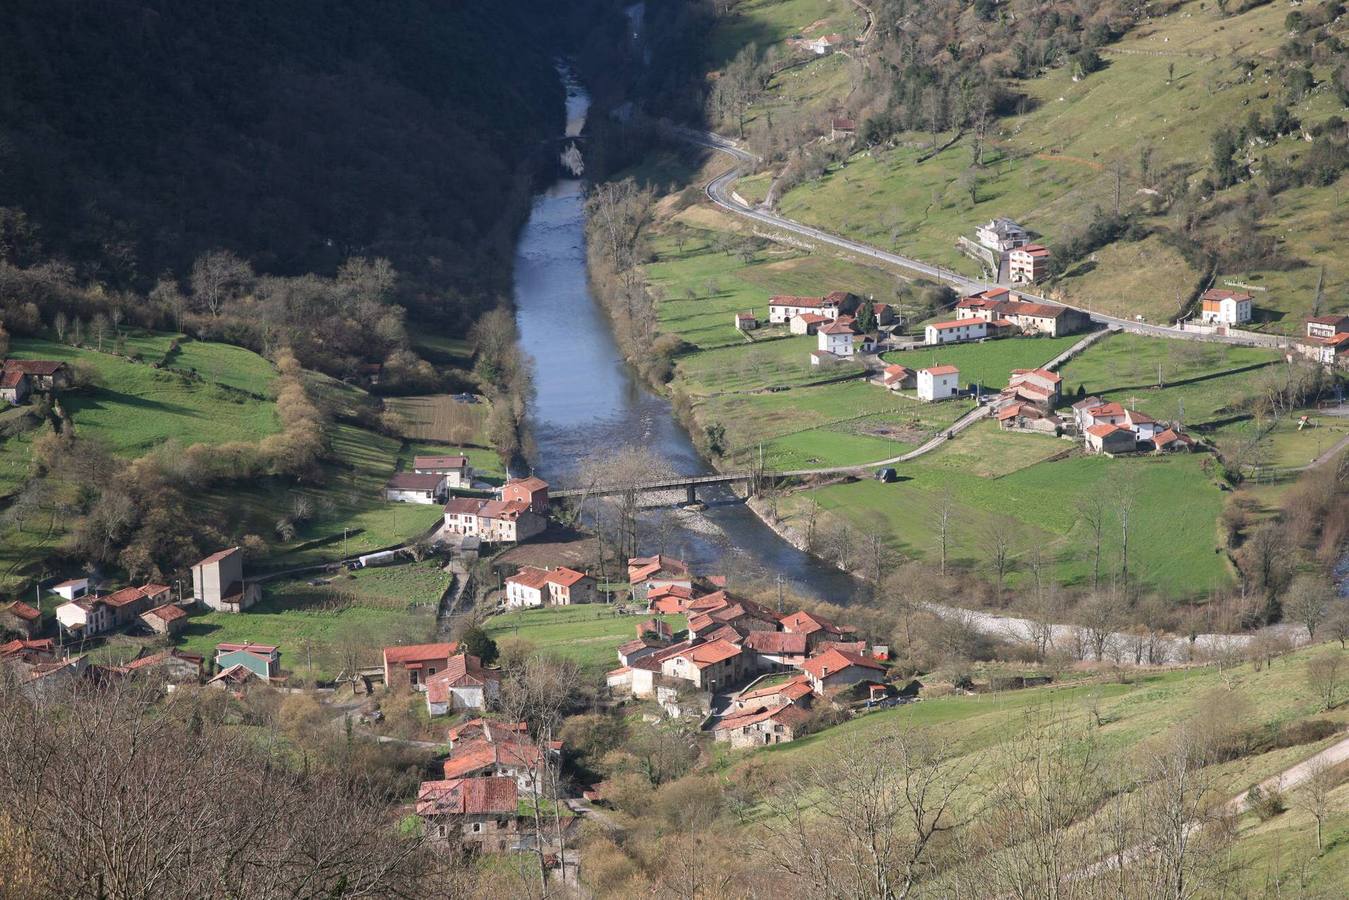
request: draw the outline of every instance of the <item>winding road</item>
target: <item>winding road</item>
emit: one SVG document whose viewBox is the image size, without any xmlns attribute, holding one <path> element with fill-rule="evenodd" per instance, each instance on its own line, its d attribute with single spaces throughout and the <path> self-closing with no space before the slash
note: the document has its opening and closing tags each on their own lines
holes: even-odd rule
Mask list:
<svg viewBox="0 0 1349 900">
<path fill-rule="evenodd" d="M 734 193 L 734 184 L 743 173 L 744 166 L 756 161 L 757 157 L 732 140 L 716 134 L 670 125 L 671 133 L 689 142 L 703 146 L 731 157 L 735 164 L 728 170 L 709 181 L 704 192 L 712 203 L 731 214 L 863 257 L 871 259 L 949 284 L 963 293 L 979 292 L 993 286 L 988 282 L 968 278 L 953 270 L 882 249 L 794 221 L 762 207 L 756 207 L 744 202 Z M 1278 349 L 1289 346 L 1288 339 L 1273 336 L 1209 334 L 1185 329 L 1178 326 L 1149 324 L 1060 303 L 1018 289 L 1018 293 L 1033 301 L 1074 309 L 1099 325 L 1148 336 Z"/>
</svg>

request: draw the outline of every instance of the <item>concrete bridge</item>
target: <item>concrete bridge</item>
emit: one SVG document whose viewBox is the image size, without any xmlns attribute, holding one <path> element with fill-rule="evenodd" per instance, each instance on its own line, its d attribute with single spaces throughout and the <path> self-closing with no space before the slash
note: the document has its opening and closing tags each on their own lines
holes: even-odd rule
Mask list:
<svg viewBox="0 0 1349 900">
<path fill-rule="evenodd" d="M 598 485 L 592 488 L 566 488 L 548 491 L 551 499 L 602 497 L 614 496 L 630 492 L 637 493 L 667 492 L 685 490 L 687 504 L 697 502 L 697 489 L 701 487 L 742 483 L 750 484 L 757 478 L 765 480 L 775 480 L 795 474 L 784 472 L 736 472 L 686 476 L 678 476 L 630 485 Z"/>
</svg>

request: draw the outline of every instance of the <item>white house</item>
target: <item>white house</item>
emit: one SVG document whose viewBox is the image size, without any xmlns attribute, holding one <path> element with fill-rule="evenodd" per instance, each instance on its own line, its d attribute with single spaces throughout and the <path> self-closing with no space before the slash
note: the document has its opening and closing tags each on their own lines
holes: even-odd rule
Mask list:
<svg viewBox="0 0 1349 900">
<path fill-rule="evenodd" d="M 844 38 L 840 34 L 832 33 L 820 37 L 805 43 L 805 48 L 817 55 L 826 55 L 836 49 L 844 42 Z"/>
<path fill-rule="evenodd" d="M 1235 292 L 1223 289 L 1210 289 L 1201 294 L 1201 322 L 1209 324 L 1238 325 L 1250 321 L 1252 317 L 1252 297 L 1248 294 Z"/>
<path fill-rule="evenodd" d="M 1051 253 L 1046 247 L 1038 244 L 1026 244 L 1010 251 L 1008 255 L 1009 269 L 1009 277 L 1012 283 L 1035 283 L 1047 274 Z"/>
<path fill-rule="evenodd" d="M 595 602 L 597 594 L 597 584 L 594 578 L 584 573 L 565 567 L 548 570 L 525 565 L 515 574 L 505 580 L 506 606 L 512 608 L 536 607 L 546 605 L 566 605 Z"/>
<path fill-rule="evenodd" d="M 468 459 L 465 455 L 424 456 L 420 455 L 414 457 L 413 470 L 414 474 L 429 474 L 446 476 L 448 486 L 452 488 L 471 487 L 473 471 Z"/>
<path fill-rule="evenodd" d="M 841 358 L 849 358 L 853 356 L 854 350 L 853 329 L 848 325 L 836 321 L 820 327 L 817 332 L 818 350 L 829 353 Z"/>
<path fill-rule="evenodd" d="M 960 319 L 928 324 L 925 328 L 925 344 L 935 345 L 982 339 L 987 336 L 988 323 L 978 319 Z"/>
<path fill-rule="evenodd" d="M 436 716 L 464 710 L 484 710 L 500 696 L 500 674 L 498 670 L 483 668 L 479 658 L 462 652 L 449 658 L 445 669 L 427 678 L 425 697 L 429 715 Z"/>
<path fill-rule="evenodd" d="M 57 606 L 55 614 L 61 634 L 82 637 L 90 637 L 104 633 L 112 629 L 115 623 L 115 612 L 102 598 L 86 597 Z"/>
<path fill-rule="evenodd" d="M 450 500 L 444 507 L 444 530 L 454 534 L 476 537 L 485 542 L 510 543 L 526 540 L 545 530 L 547 526 L 546 518 L 533 510 L 527 502 L 522 500 L 503 501 L 458 497 Z"/>
<path fill-rule="evenodd" d="M 789 322 L 798 315 L 810 313 L 821 315 L 830 319 L 836 319 L 841 312 L 843 304 L 832 296 L 824 297 L 806 297 L 780 295 L 769 298 L 769 322 L 773 324 L 783 324 Z"/>
<path fill-rule="evenodd" d="M 246 583 L 243 574 L 243 555 L 239 546 L 220 551 L 201 560 L 192 567 L 194 600 L 216 611 L 237 613 L 244 611 L 260 599 L 261 590 L 257 583 Z"/>
<path fill-rule="evenodd" d="M 979 243 L 988 248 L 1000 252 L 1005 252 L 1021 246 L 1026 243 L 1028 238 L 1025 229 L 1013 220 L 1005 217 L 998 217 L 976 228 L 976 237 Z"/>
<path fill-rule="evenodd" d="M 394 474 L 385 485 L 385 499 L 392 502 L 406 502 L 427 505 L 442 502 L 448 491 L 449 480 L 447 475 L 432 473 L 403 472 Z"/>
<path fill-rule="evenodd" d="M 72 601 L 86 594 L 89 590 L 90 582 L 89 578 L 74 578 L 59 583 L 50 587 L 49 590 L 67 601 Z"/>
<path fill-rule="evenodd" d="M 958 390 L 959 369 L 950 365 L 943 365 L 918 370 L 917 376 L 917 392 L 920 399 L 929 402 L 938 401 L 955 396 Z"/>
</svg>

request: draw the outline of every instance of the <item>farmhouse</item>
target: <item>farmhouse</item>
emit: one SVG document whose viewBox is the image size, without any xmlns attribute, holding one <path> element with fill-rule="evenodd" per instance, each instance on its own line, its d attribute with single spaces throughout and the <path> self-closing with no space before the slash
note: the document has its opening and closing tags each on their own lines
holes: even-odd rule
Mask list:
<svg viewBox="0 0 1349 900">
<path fill-rule="evenodd" d="M 1001 394 L 1002 398 L 1030 403 L 1040 406 L 1046 412 L 1053 410 L 1060 403 L 1061 375 L 1044 369 L 1019 369 L 1013 371 L 1007 387 Z"/>
<path fill-rule="evenodd" d="M 834 117 L 831 121 L 830 141 L 835 141 L 841 139 L 854 137 L 856 133 L 856 124 L 855 120 L 847 118 Z"/>
<path fill-rule="evenodd" d="M 817 333 L 819 326 L 833 321 L 830 317 L 811 312 L 796 315 L 791 318 L 789 324 L 789 329 L 792 334 L 803 335 L 813 335 Z"/>
<path fill-rule="evenodd" d="M 483 710 L 498 698 L 500 689 L 500 671 L 482 667 L 480 658 L 466 653 L 458 653 L 448 659 L 446 667 L 442 671 L 429 675 L 426 680 L 426 702 L 429 715 L 434 716 L 465 710 Z"/>
<path fill-rule="evenodd" d="M 15 370 L 5 370 L 0 373 L 0 399 L 14 406 L 22 404 L 27 398 L 31 391 L 29 378 L 22 372 Z"/>
<path fill-rule="evenodd" d="M 662 659 L 660 672 L 665 676 L 688 681 L 699 689 L 715 693 L 742 681 L 750 672 L 749 660 L 742 648 L 725 640 L 715 640 L 686 648 Z"/>
<path fill-rule="evenodd" d="M 201 679 L 205 660 L 200 655 L 183 651 L 176 648 L 170 648 L 156 653 L 143 655 L 132 661 L 125 664 L 122 668 L 127 675 L 135 675 L 156 671 L 164 680 L 164 684 L 171 690 L 177 685 L 198 683 Z"/>
<path fill-rule="evenodd" d="M 840 35 L 836 33 L 831 33 L 807 42 L 804 46 L 810 51 L 818 55 L 825 55 L 830 53 L 839 47 L 844 43 L 844 38 Z"/>
<path fill-rule="evenodd" d="M 808 634 L 762 630 L 752 631 L 743 638 L 742 645 L 756 655 L 757 659 L 756 667 L 762 670 L 771 670 L 799 667 L 809 655 L 810 641 Z"/>
<path fill-rule="evenodd" d="M 992 323 L 1005 322 L 1008 327 L 1014 327 L 1027 334 L 1045 334 L 1051 336 L 1059 336 L 1080 330 L 1088 320 L 1076 311 L 1063 306 L 1022 300 L 1005 288 L 994 288 L 962 299 L 956 306 L 957 320 L 977 319 Z"/>
<path fill-rule="evenodd" d="M 558 755 L 562 746 L 560 742 L 551 743 L 546 753 L 525 734 L 508 731 L 502 734 L 471 739 L 456 742 L 442 765 L 444 778 L 510 777 L 521 791 L 532 791 L 546 761 Z"/>
<path fill-rule="evenodd" d="M 738 749 L 790 742 L 803 733 L 811 715 L 805 710 L 793 703 L 784 703 L 773 707 L 762 707 L 722 718 L 713 728 L 714 740 L 722 742 L 728 742 L 733 749 Z"/>
<path fill-rule="evenodd" d="M 548 569 L 526 566 L 505 580 L 506 606 L 510 608 L 536 607 L 546 605 L 564 605 L 595 602 L 597 595 L 597 583 L 590 575 L 565 567 Z"/>
<path fill-rule="evenodd" d="M 415 690 L 424 690 L 428 678 L 448 667 L 450 658 L 458 652 L 458 642 L 440 642 L 436 643 L 385 647 L 383 653 L 384 683 L 388 690 L 405 684 Z"/>
<path fill-rule="evenodd" d="M 885 673 L 885 666 L 876 660 L 865 656 L 836 649 L 830 649 L 805 661 L 801 667 L 808 677 L 815 692 L 821 695 L 833 693 L 861 681 L 873 679 Z"/>
<path fill-rule="evenodd" d="M 781 616 L 779 620 L 781 627 L 785 632 L 806 635 L 808 642 L 808 648 L 812 650 L 823 641 L 834 641 L 846 638 L 857 633 L 853 626 L 839 626 L 815 614 L 803 610 Z"/>
<path fill-rule="evenodd" d="M 809 705 L 814 696 L 808 674 L 800 673 L 790 677 L 779 676 L 767 676 L 758 680 L 732 698 L 732 710 L 738 712 L 764 707 L 773 707 L 786 703 Z"/>
<path fill-rule="evenodd" d="M 1062 420 L 1055 414 L 1047 412 L 1040 406 L 1029 402 L 1013 401 L 1001 407 L 996 414 L 996 420 L 1001 428 L 1006 430 L 1017 429 L 1053 434 L 1059 434 L 1063 426 Z"/>
<path fill-rule="evenodd" d="M 216 611 L 238 613 L 248 609 L 260 599 L 261 591 L 258 585 L 247 583 L 243 575 L 243 555 L 239 546 L 214 553 L 192 566 L 194 600 Z"/>
<path fill-rule="evenodd" d="M 1220 289 L 1208 289 L 1201 296 L 1201 321 L 1206 324 L 1237 325 L 1250 321 L 1252 317 L 1252 298 L 1249 294 Z"/>
<path fill-rule="evenodd" d="M 512 543 L 526 540 L 544 531 L 547 526 L 546 518 L 535 512 L 527 502 L 522 500 L 503 501 L 472 498 L 452 498 L 444 507 L 443 515 L 444 529 L 453 534 L 479 537 L 483 542 Z"/>
<path fill-rule="evenodd" d="M 187 614 L 179 605 L 172 603 L 167 603 L 149 610 L 140 615 L 140 621 L 157 634 L 175 636 L 181 632 L 187 623 Z"/>
<path fill-rule="evenodd" d="M 980 244 L 995 251 L 1005 252 L 1021 246 L 1027 242 L 1027 234 L 1024 228 L 1008 217 L 997 217 L 976 228 L 976 238 Z"/>
<path fill-rule="evenodd" d="M 734 327 L 739 331 L 749 331 L 758 328 L 758 321 L 753 312 L 736 312 L 734 318 Z"/>
<path fill-rule="evenodd" d="M 1349 316 L 1336 314 L 1313 317 L 1308 319 L 1306 323 L 1306 337 L 1311 338 L 1329 339 L 1341 334 L 1349 333 Z"/>
<path fill-rule="evenodd" d="M 265 682 L 281 679 L 280 660 L 280 649 L 274 646 L 245 642 L 217 644 L 215 662 L 222 675 L 232 669 L 244 669 L 253 676 Z"/>
<path fill-rule="evenodd" d="M 781 324 L 789 322 L 797 315 L 810 313 L 823 316 L 829 319 L 836 319 L 839 315 L 852 312 L 856 304 L 856 300 L 852 295 L 838 290 L 823 297 L 806 297 L 782 295 L 772 296 L 769 301 L 769 323 L 774 324 Z"/>
<path fill-rule="evenodd" d="M 1051 254 L 1048 249 L 1038 244 L 1026 244 L 1011 250 L 1008 254 L 1009 268 L 1009 277 L 1012 283 L 1035 283 L 1047 275 Z"/>
<path fill-rule="evenodd" d="M 684 612 L 689 602 L 693 600 L 695 595 L 692 588 L 674 585 L 648 591 L 646 598 L 648 605 L 648 611 L 661 614 L 675 614 Z"/>
<path fill-rule="evenodd" d="M 925 344 L 934 345 L 984 339 L 988 334 L 987 322 L 973 319 L 959 319 L 927 324 L 925 328 Z"/>
<path fill-rule="evenodd" d="M 26 376 L 31 389 L 37 391 L 50 391 L 63 389 L 69 386 L 71 378 L 71 367 L 65 362 L 49 360 L 30 360 L 6 359 L 0 367 L 0 372 L 6 373 L 19 372 Z"/>
<path fill-rule="evenodd" d="M 413 472 L 417 474 L 443 475 L 446 479 L 449 488 L 462 488 L 471 487 L 473 471 L 467 457 L 463 455 L 419 456 L 414 456 Z"/>
<path fill-rule="evenodd" d="M 854 350 L 853 340 L 854 332 L 850 325 L 839 321 L 835 321 L 819 327 L 817 333 L 818 351 L 842 358 L 852 358 Z"/>
<path fill-rule="evenodd" d="M 446 475 L 433 473 L 402 472 L 393 474 L 386 483 L 384 490 L 386 500 L 392 502 L 405 502 L 428 505 L 443 501 L 448 492 L 449 481 Z"/>
<path fill-rule="evenodd" d="M 549 511 L 549 486 L 547 482 L 534 476 L 508 480 L 501 489 L 500 499 L 507 503 L 524 503 L 531 512 L 541 517 L 546 517 Z"/>
<path fill-rule="evenodd" d="M 921 400 L 932 402 L 943 400 L 955 396 L 958 390 L 959 369 L 950 365 L 942 365 L 918 370 L 917 376 L 917 393 Z"/>
<path fill-rule="evenodd" d="M 1345 353 L 1349 352 L 1349 333 L 1341 333 L 1327 338 L 1307 338 L 1295 345 L 1299 353 L 1312 360 L 1327 366 L 1332 366 L 1342 362 Z"/>
<path fill-rule="evenodd" d="M 519 838 L 519 790 L 514 778 L 502 776 L 421 781 L 415 806 L 416 814 L 425 824 L 427 833 L 433 840 L 476 852 L 503 852 L 514 848 Z"/>
<path fill-rule="evenodd" d="M 127 587 L 103 597 L 85 597 L 57 606 L 56 617 L 61 633 L 71 639 L 79 639 L 91 637 L 128 625 L 147 609 L 168 599 L 170 588 L 164 585 L 147 584 L 140 587 Z"/>
<path fill-rule="evenodd" d="M 888 389 L 894 391 L 914 388 L 916 384 L 916 372 L 902 365 L 892 364 L 885 367 L 880 377 L 881 383 Z"/>
<path fill-rule="evenodd" d="M 1084 433 L 1086 446 L 1091 452 L 1115 454 L 1133 451 L 1136 447 L 1136 438 L 1134 432 L 1126 427 L 1105 422 L 1101 422 L 1087 428 Z"/>
</svg>

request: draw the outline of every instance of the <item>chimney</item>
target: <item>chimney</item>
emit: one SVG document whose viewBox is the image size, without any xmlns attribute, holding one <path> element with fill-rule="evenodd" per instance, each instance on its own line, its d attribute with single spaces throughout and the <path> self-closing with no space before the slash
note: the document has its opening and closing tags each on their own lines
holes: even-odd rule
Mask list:
<svg viewBox="0 0 1349 900">
<path fill-rule="evenodd" d="M 822 678 L 827 678 L 829 674 L 829 668 L 826 664 L 822 669 Z"/>
</svg>

